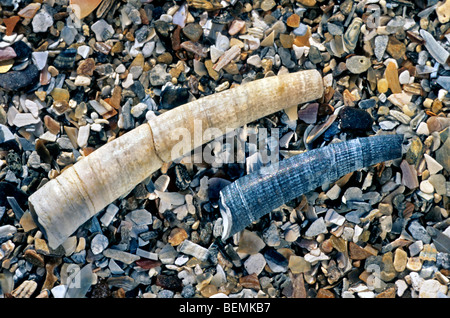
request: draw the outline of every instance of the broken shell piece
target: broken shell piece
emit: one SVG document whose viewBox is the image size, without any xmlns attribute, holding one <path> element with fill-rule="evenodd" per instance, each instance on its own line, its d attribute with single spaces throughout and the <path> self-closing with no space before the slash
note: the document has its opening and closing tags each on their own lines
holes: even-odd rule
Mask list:
<svg viewBox="0 0 450 318">
<path fill-rule="evenodd" d="M 70 6 L 71 6 L 77 18 L 82 19 L 89 15 L 90 13 L 96 9 L 101 2 L 103 0 L 71 0 L 70 2 Z"/>
<path fill-rule="evenodd" d="M 32 294 L 33 294 L 37 287 L 37 282 L 30 280 L 26 280 L 14 290 L 12 291 L 11 295 L 15 298 L 30 298 Z"/>
</svg>

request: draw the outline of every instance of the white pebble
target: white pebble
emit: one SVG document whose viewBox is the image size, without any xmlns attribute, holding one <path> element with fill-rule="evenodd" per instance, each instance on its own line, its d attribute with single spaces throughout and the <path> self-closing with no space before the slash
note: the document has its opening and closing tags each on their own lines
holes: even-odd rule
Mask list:
<svg viewBox="0 0 450 318">
<path fill-rule="evenodd" d="M 408 287 L 408 286 L 405 281 L 400 279 L 395 282 L 395 284 L 397 288 L 397 294 L 400 298 L 402 296 Z"/>
<path fill-rule="evenodd" d="M 36 33 L 43 32 L 47 32 L 48 28 L 50 28 L 53 24 L 54 23 L 53 18 L 46 10 L 41 9 L 33 18 L 32 22 L 33 32 Z"/>
<path fill-rule="evenodd" d="M 125 72 L 126 70 L 126 68 L 124 64 L 121 64 L 117 66 L 115 70 L 116 73 L 121 74 Z"/>
<path fill-rule="evenodd" d="M 45 66 L 47 63 L 47 61 L 49 53 L 48 51 L 43 51 L 41 52 L 33 52 L 32 55 L 32 59 L 38 70 L 42 70 Z"/>
<path fill-rule="evenodd" d="M 429 135 L 429 131 L 428 126 L 425 122 L 421 122 L 418 127 L 416 131 L 417 134 L 420 135 Z"/>
<path fill-rule="evenodd" d="M 410 75 L 408 70 L 406 70 L 402 72 L 399 76 L 399 80 L 400 84 L 409 84 L 410 79 Z"/>
<path fill-rule="evenodd" d="M 83 147 L 87 146 L 88 140 L 90 133 L 90 125 L 88 124 L 84 126 L 81 126 L 79 129 L 77 140 L 78 146 L 81 148 L 85 148 Z"/>
<path fill-rule="evenodd" d="M 258 67 L 258 68 L 262 66 L 261 58 L 257 55 L 253 55 L 251 56 L 247 59 L 247 63 L 256 67 Z"/>
<path fill-rule="evenodd" d="M 434 188 L 433 185 L 427 180 L 423 180 L 425 181 L 421 181 L 420 186 L 420 190 L 425 193 L 430 194 L 432 194 L 434 192 Z"/>
<path fill-rule="evenodd" d="M 65 285 L 59 285 L 57 286 L 52 288 L 51 291 L 52 294 L 54 298 L 64 298 L 67 288 L 67 286 Z"/>
<path fill-rule="evenodd" d="M 83 45 L 77 48 L 77 54 L 78 54 L 84 59 L 86 59 L 89 55 L 91 49 L 90 47 L 86 45 Z"/>
<path fill-rule="evenodd" d="M 424 154 L 425 159 L 427 164 L 427 167 L 429 171 L 432 175 L 437 173 L 443 169 L 443 166 L 439 163 L 432 157 L 427 154 Z"/>
<path fill-rule="evenodd" d="M 91 82 L 91 78 L 87 76 L 79 75 L 75 78 L 74 84 L 76 85 L 74 86 L 90 86 Z"/>
<path fill-rule="evenodd" d="M 132 86 L 134 82 L 133 77 L 134 76 L 130 73 L 129 73 L 125 81 L 122 82 L 122 87 L 126 89 L 127 89 Z"/>
</svg>

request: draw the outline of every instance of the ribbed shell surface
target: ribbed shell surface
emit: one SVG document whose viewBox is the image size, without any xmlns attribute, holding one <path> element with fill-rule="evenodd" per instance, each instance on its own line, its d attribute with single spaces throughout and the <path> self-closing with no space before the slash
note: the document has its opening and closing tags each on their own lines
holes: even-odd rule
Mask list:
<svg viewBox="0 0 450 318">
<path fill-rule="evenodd" d="M 222 215 L 224 220 L 224 226 L 223 239 L 240 231 L 266 214 L 303 194 L 313 190 L 325 183 L 333 182 L 350 172 L 382 162 L 399 158 L 402 154 L 401 146 L 403 139 L 403 135 L 385 135 L 357 139 L 338 143 L 312 150 L 290 158 L 241 178 L 222 189 L 220 202 Z"/>
</svg>

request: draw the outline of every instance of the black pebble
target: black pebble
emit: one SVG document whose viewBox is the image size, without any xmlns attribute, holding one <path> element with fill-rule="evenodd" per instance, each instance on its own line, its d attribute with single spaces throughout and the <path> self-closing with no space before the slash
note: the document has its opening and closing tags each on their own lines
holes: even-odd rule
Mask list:
<svg viewBox="0 0 450 318">
<path fill-rule="evenodd" d="M 31 55 L 32 51 L 32 50 L 25 42 L 21 41 L 14 42 L 11 46 L 14 50 L 16 54 L 16 59 L 18 60 L 22 60 L 29 57 Z"/>
<path fill-rule="evenodd" d="M 39 81 L 39 71 L 35 65 L 31 65 L 22 71 L 13 71 L 2 74 L 0 74 L 0 87 L 8 91 L 18 91 L 26 88 L 33 85 Z"/>
<path fill-rule="evenodd" d="M 346 130 L 351 130 L 362 131 L 369 130 L 372 126 L 373 120 L 370 114 L 364 110 L 352 107 L 345 107 L 340 111 L 339 115 L 341 119 L 341 129 Z"/>
<path fill-rule="evenodd" d="M 191 177 L 190 177 L 186 167 L 185 166 L 181 164 L 177 164 L 175 167 L 175 177 L 176 175 L 175 183 L 176 187 L 180 190 L 184 190 L 188 188 L 191 181 Z"/>
<path fill-rule="evenodd" d="M 163 90 L 161 93 L 160 108 L 165 109 L 171 109 L 184 104 L 188 101 L 189 97 L 189 93 L 188 88 L 181 87 L 177 87 L 172 85 L 167 85 Z"/>
</svg>

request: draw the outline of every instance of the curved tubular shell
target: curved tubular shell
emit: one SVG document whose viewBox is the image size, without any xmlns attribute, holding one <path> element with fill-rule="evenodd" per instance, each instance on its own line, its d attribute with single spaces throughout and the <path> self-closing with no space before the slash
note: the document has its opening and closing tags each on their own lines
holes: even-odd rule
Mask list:
<svg viewBox="0 0 450 318">
<path fill-rule="evenodd" d="M 224 134 L 231 130 L 238 128 L 246 124 L 286 108 L 320 98 L 323 94 L 323 82 L 320 73 L 316 70 L 307 70 L 294 73 L 270 77 L 255 81 L 212 95 L 207 96 L 174 109 L 150 120 L 149 123 L 154 134 L 156 150 L 162 160 L 166 162 L 172 161 L 178 158 L 172 154 L 172 150 L 180 143 L 180 135 L 188 132 L 191 137 L 188 149 L 194 149 L 209 141 L 194 138 L 201 126 L 200 134 L 209 129 L 216 129 Z M 172 127 L 177 129 L 167 129 Z"/>
<path fill-rule="evenodd" d="M 303 194 L 313 190 L 325 183 L 333 182 L 349 173 L 384 161 L 396 159 L 402 157 L 402 149 L 403 135 L 385 135 L 379 136 L 354 139 L 346 142 L 342 142 L 309 151 L 279 162 L 277 167 L 270 169 L 266 168 L 241 178 L 222 189 L 220 193 L 220 207 L 224 227 L 222 236 L 223 240 L 240 231 L 266 214 Z"/>
<path fill-rule="evenodd" d="M 31 212 L 41 229 L 47 237 L 50 247 L 55 248 L 61 244 L 85 222 L 110 203 L 122 195 L 127 193 L 151 174 L 163 165 L 154 151 L 152 133 L 149 125 L 141 125 L 135 129 L 108 143 L 65 170 L 62 174 L 48 182 L 34 193 L 28 199 Z"/>
<path fill-rule="evenodd" d="M 317 70 L 309 70 L 259 80 L 182 105 L 157 117 L 103 146 L 65 170 L 62 174 L 48 182 L 29 197 L 30 211 L 39 227 L 46 236 L 50 247 L 55 248 L 61 244 L 85 222 L 119 197 L 127 193 L 161 167 L 164 162 L 169 162 L 218 137 L 217 135 L 197 140 L 193 137 L 201 122 L 200 136 L 209 128 L 219 129 L 222 135 L 247 123 L 288 107 L 320 98 L 323 93 L 322 78 Z M 179 144 L 179 130 L 175 128 L 183 129 L 182 133 L 190 135 L 189 142 L 178 157 L 173 157 L 172 149 Z"/>
</svg>

